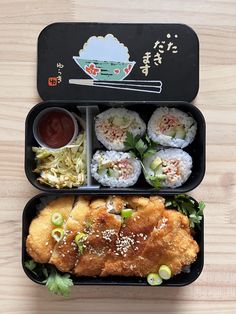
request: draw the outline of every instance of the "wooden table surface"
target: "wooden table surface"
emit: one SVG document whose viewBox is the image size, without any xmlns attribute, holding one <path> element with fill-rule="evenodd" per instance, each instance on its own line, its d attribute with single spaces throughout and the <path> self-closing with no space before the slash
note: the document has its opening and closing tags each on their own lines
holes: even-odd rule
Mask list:
<svg viewBox="0 0 236 314">
<path fill-rule="evenodd" d="M 54 314 L 65 313 L 218 313 L 236 313 L 236 156 L 236 0 L 230 0 L 175 0 L 169 1 L 139 0 L 59 0 L 0 0 L 0 148 L 0 204 L 1 208 L 0 231 L 0 301 L 0 312 L 6 314 L 18 313 L 27 314 L 50 313 Z M 207 205 L 205 212 L 205 264 L 203 272 L 197 281 L 190 286 L 179 288 L 125 287 L 74 287 L 70 297 L 66 299 L 49 294 L 46 288 L 35 284 L 26 277 L 21 267 L 21 217 L 24 206 L 31 197 L 39 192 L 30 185 L 24 174 L 24 120 L 30 108 L 40 100 L 36 88 L 36 52 L 37 36 L 42 28 L 55 21 L 147 22 L 179 22 L 188 24 L 193 27 L 198 34 L 200 41 L 201 66 L 200 71 L 200 90 L 195 103 L 205 116 L 207 124 L 207 166 L 205 178 L 200 186 L 191 193 L 195 198 L 204 200 Z"/>
</svg>

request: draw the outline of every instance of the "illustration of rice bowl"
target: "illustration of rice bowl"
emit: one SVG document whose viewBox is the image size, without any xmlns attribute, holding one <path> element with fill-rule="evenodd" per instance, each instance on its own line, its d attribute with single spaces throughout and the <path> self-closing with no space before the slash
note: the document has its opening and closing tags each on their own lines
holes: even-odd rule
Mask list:
<svg viewBox="0 0 236 314">
<path fill-rule="evenodd" d="M 90 37 L 83 47 L 79 52 L 79 56 L 73 56 L 74 60 L 81 69 L 94 80 L 117 81 L 122 80 L 129 75 L 133 68 L 136 62 L 132 61 L 129 61 L 129 57 L 128 48 L 121 43 L 111 34 L 107 34 L 105 37 L 99 36 L 98 37 L 94 36 Z"/>
</svg>

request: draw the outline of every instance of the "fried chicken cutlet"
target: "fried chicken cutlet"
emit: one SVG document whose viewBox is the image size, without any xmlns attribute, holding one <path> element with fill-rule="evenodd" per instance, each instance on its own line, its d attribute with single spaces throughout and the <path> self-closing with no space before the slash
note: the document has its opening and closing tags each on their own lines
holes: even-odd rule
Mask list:
<svg viewBox="0 0 236 314">
<path fill-rule="evenodd" d="M 36 262 L 43 263 L 47 263 L 50 259 L 56 242 L 51 235 L 52 230 L 56 227 L 51 223 L 51 217 L 53 213 L 58 212 L 63 215 L 62 216 L 65 222 L 68 218 L 73 206 L 74 200 L 74 196 L 64 196 L 56 199 L 48 203 L 46 207 L 40 211 L 38 215 L 31 223 L 29 230 L 29 234 L 26 241 L 26 248 L 28 253 Z"/>
<path fill-rule="evenodd" d="M 198 245 L 191 235 L 188 217 L 174 210 L 165 209 L 163 198 L 158 196 L 145 197 L 133 196 L 117 196 L 93 199 L 80 196 L 69 213 L 67 220 L 63 226 L 65 234 L 62 240 L 57 243 L 50 241 L 50 250 L 54 253 L 45 255 L 44 251 L 39 249 L 37 245 L 32 246 L 32 233 L 37 240 L 41 233 L 40 225 L 44 222 L 44 229 L 48 240 L 52 229 L 49 215 L 45 218 L 44 209 L 37 218 L 32 221 L 30 228 L 30 234 L 27 239 L 27 253 L 40 262 L 48 262 L 54 265 L 63 272 L 71 272 L 78 276 L 108 276 L 112 275 L 125 276 L 136 276 L 145 277 L 151 272 L 157 272 L 161 265 L 168 265 L 171 270 L 172 276 L 181 272 L 183 267 L 192 263 L 196 260 L 199 249 Z M 87 235 L 84 240 L 82 253 L 78 253 L 78 248 L 75 242 L 76 235 L 82 233 Z M 132 216 L 126 219 L 121 219 L 121 211 L 125 208 L 132 208 Z"/>
</svg>

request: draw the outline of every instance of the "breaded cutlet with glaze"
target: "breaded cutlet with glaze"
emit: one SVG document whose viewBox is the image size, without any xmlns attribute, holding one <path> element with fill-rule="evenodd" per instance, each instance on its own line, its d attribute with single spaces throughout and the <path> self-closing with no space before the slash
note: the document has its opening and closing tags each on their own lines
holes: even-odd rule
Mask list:
<svg viewBox="0 0 236 314">
<path fill-rule="evenodd" d="M 114 248 L 116 242 L 118 237 L 121 226 L 121 221 L 120 216 L 108 212 L 107 203 L 107 199 L 98 199 L 91 202 L 90 208 L 91 208 L 90 214 L 88 218 L 91 224 L 90 226 L 90 230 L 88 230 L 88 237 L 85 242 L 85 246 L 84 253 L 78 259 L 75 266 L 74 274 L 78 276 L 98 276 L 100 275 L 106 261 L 107 257 Z"/>
<path fill-rule="evenodd" d="M 54 252 L 50 262 L 63 272 L 70 271 L 77 276 L 108 276 L 112 275 L 125 276 L 137 276 L 144 277 L 152 272 L 157 273 L 162 264 L 167 265 L 171 270 L 172 276 L 181 272 L 183 267 L 191 264 L 196 260 L 199 247 L 197 243 L 192 237 L 188 217 L 174 210 L 165 209 L 163 198 L 158 196 L 145 197 L 131 196 L 120 196 L 92 199 L 80 196 L 64 226 L 67 232 L 65 237 L 66 243 L 56 244 Z M 44 220 L 47 238 L 51 236 L 51 212 L 49 208 L 50 203 L 31 224 L 29 238 L 32 238 L 32 225 L 34 234 L 38 234 L 35 239 L 41 235 L 40 226 Z M 83 232 L 88 236 L 83 243 L 84 247 L 82 255 L 78 255 L 78 248 L 75 244 L 75 237 L 78 232 Z M 38 250 L 39 257 L 31 248 L 31 242 L 27 239 L 27 250 L 32 257 L 36 256 L 38 262 L 46 260 L 43 250 Z M 123 208 L 129 208 L 133 210 L 131 217 L 122 220 L 120 213 Z M 51 239 L 51 249 L 55 246 L 55 241 Z M 47 219 L 43 218 L 47 212 Z"/>
<path fill-rule="evenodd" d="M 48 263 L 51 257 L 56 242 L 51 235 L 52 230 L 56 227 L 52 224 L 51 219 L 52 214 L 56 212 L 61 213 L 65 222 L 66 222 L 72 209 L 74 201 L 74 196 L 63 196 L 65 197 L 60 197 L 48 203 L 45 208 L 40 211 L 35 219 L 31 223 L 29 230 L 29 234 L 26 241 L 26 248 L 27 252 L 36 262 L 41 263 Z"/>
<path fill-rule="evenodd" d="M 56 243 L 51 257 L 48 263 L 55 265 L 59 270 L 63 272 L 67 272 L 71 271 L 74 267 L 78 256 L 78 250 L 77 246 L 74 241 L 75 238 L 78 233 L 83 231 L 85 226 L 86 218 L 88 216 L 90 208 L 89 206 L 90 202 L 90 198 L 85 196 L 79 196 L 76 201 L 72 210 L 64 227 L 65 234 L 61 241 Z"/>
<path fill-rule="evenodd" d="M 158 196 L 148 197 L 141 197 L 134 196 L 126 198 L 126 206 L 133 209 L 134 211 L 131 217 L 125 220 L 120 230 L 119 237 L 114 252 L 108 257 L 103 270 L 100 276 L 117 275 L 120 271 L 124 276 L 128 276 L 132 273 L 140 276 L 141 272 L 138 269 L 138 265 L 143 265 L 143 259 L 139 259 L 139 255 L 145 247 L 147 239 L 159 220 L 164 210 L 164 199 Z"/>
</svg>

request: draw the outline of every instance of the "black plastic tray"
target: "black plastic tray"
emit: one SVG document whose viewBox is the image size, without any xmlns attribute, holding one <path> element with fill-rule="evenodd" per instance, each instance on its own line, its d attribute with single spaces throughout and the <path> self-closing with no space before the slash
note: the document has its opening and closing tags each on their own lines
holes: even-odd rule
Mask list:
<svg viewBox="0 0 236 314">
<path fill-rule="evenodd" d="M 106 101 L 102 102 L 92 101 L 45 101 L 33 107 L 26 118 L 25 133 L 25 172 L 28 179 L 35 187 L 43 191 L 57 193 L 63 192 L 74 193 L 74 192 L 83 193 L 86 191 L 93 191 L 94 194 L 98 194 L 109 191 L 114 194 L 119 193 L 140 194 L 150 194 L 158 192 L 161 193 L 184 193 L 193 189 L 200 184 L 204 176 L 205 172 L 205 121 L 203 116 L 199 109 L 190 103 L 184 102 L 114 102 Z M 141 174 L 139 180 L 133 187 L 127 188 L 116 188 L 102 187 L 91 178 L 89 178 L 89 185 L 76 188 L 71 188 L 57 189 L 40 184 L 37 180 L 37 174 L 33 173 L 33 169 L 36 167 L 32 146 L 39 146 L 33 135 L 33 123 L 35 118 L 40 111 L 51 106 L 60 106 L 76 113 L 76 106 L 82 107 L 97 106 L 101 112 L 111 107 L 120 107 L 122 106 L 138 112 L 146 123 L 156 108 L 161 106 L 174 107 L 179 109 L 192 115 L 196 121 L 198 126 L 196 136 L 192 144 L 191 144 L 184 149 L 186 151 L 192 156 L 193 164 L 192 173 L 190 177 L 181 187 L 175 188 L 162 188 L 158 190 L 149 185 L 144 178 L 143 174 Z M 91 155 L 98 149 L 102 149 L 104 147 L 99 144 L 94 133 L 93 118 L 90 117 L 90 135 L 87 139 L 92 147 Z"/>
<path fill-rule="evenodd" d="M 33 219 L 37 214 L 38 209 L 43 200 L 52 197 L 59 197 L 63 195 L 68 195 L 68 193 L 61 193 L 61 195 L 48 193 L 42 193 L 32 198 L 26 205 L 23 212 L 22 221 L 22 266 L 27 276 L 34 282 L 39 284 L 43 284 L 41 278 L 38 278 L 32 273 L 24 266 L 25 261 L 30 258 L 26 251 L 26 246 L 25 246 L 30 224 Z M 183 286 L 190 284 L 198 278 L 202 271 L 204 263 L 204 221 L 203 219 L 200 226 L 200 230 L 196 228 L 196 233 L 194 237 L 198 244 L 200 248 L 197 259 L 191 266 L 191 270 L 188 274 L 183 272 L 175 276 L 171 279 L 163 282 L 161 286 L 170 286 L 174 287 Z M 78 277 L 72 276 L 73 281 L 75 285 L 108 285 L 131 286 L 148 286 L 146 278 L 132 277 L 112 277 L 114 276 L 106 277 Z M 98 195 L 103 196 L 111 194 L 112 193 L 101 193 Z M 162 194 L 163 197 L 168 196 L 168 193 Z M 85 192 L 82 194 L 90 194 Z M 119 193 L 115 193 L 118 195 Z"/>
</svg>

